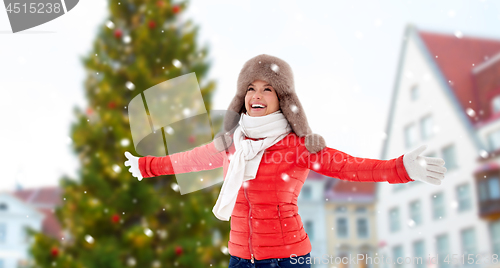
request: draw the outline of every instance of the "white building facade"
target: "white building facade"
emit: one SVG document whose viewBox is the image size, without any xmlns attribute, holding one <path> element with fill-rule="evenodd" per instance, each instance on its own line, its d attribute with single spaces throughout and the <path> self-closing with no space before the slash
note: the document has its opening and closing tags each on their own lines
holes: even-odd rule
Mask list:
<svg viewBox="0 0 500 268">
<path fill-rule="evenodd" d="M 478 158 L 488 150 L 478 131 L 469 118 L 473 113 L 461 104 L 456 95 L 455 85 L 464 81 L 451 81 L 437 62 L 440 55 L 435 55 L 414 26 L 408 25 L 403 40 L 398 69 L 387 126 L 387 137 L 382 154 L 381 159 L 390 159 L 411 151 L 422 145 L 428 145 L 423 155 L 444 158 L 447 170 L 443 183 L 439 186 L 416 182 L 405 184 L 397 184 L 379 183 L 377 190 L 378 235 L 380 241 L 379 256 L 391 257 L 391 263 L 385 263 L 380 267 L 413 267 L 417 268 L 430 267 L 492 267 L 491 258 L 494 251 L 493 247 L 491 222 L 479 217 L 478 192 L 474 175 L 478 165 Z M 406 258 L 406 263 L 394 265 L 398 257 Z M 468 265 L 461 264 L 473 260 L 473 264 Z M 435 258 L 428 262 L 439 253 L 439 263 Z M 421 257 L 422 263 L 417 263 L 417 257 Z M 491 264 L 485 264 L 487 257 Z M 446 255 L 450 262 L 446 264 Z M 473 254 L 471 260 L 468 254 Z M 442 37 L 436 36 L 437 41 Z M 449 46 L 450 51 L 455 47 Z M 462 53 L 455 56 L 462 57 Z"/>
</svg>

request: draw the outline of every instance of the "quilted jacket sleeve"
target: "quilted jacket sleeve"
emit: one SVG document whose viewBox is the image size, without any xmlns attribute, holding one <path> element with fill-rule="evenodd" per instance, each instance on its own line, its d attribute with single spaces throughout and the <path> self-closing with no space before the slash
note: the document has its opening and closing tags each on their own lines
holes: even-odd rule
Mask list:
<svg viewBox="0 0 500 268">
<path fill-rule="evenodd" d="M 225 151 L 221 152 L 217 151 L 212 141 L 211 143 L 197 147 L 191 150 L 161 157 L 149 156 L 151 155 L 139 158 L 139 168 L 144 179 L 145 178 L 163 175 L 167 175 L 192 172 L 197 171 L 215 169 L 223 166 L 224 157 Z"/>
<path fill-rule="evenodd" d="M 327 147 L 326 146 L 324 149 L 316 153 L 312 154 L 305 149 L 299 159 L 299 164 L 316 172 L 327 176 L 349 181 L 372 182 L 387 182 L 391 184 L 406 183 L 414 180 L 409 177 L 403 163 L 403 155 L 397 158 L 386 160 L 381 160 L 366 158 L 354 157 L 341 151 Z"/>
</svg>

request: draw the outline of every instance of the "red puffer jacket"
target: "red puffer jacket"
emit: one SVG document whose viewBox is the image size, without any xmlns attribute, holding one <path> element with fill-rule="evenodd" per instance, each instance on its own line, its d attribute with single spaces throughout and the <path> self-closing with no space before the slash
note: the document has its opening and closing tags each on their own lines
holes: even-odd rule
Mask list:
<svg viewBox="0 0 500 268">
<path fill-rule="evenodd" d="M 298 213 L 297 198 L 310 170 L 314 171 L 327 176 L 350 181 L 402 183 L 413 181 L 408 175 L 403 164 L 403 155 L 397 158 L 389 160 L 382 160 L 354 157 L 338 150 L 327 147 L 314 154 L 309 153 L 304 144 L 304 138 L 300 138 L 293 131 L 283 139 L 267 149 L 263 156 L 255 179 L 246 181 L 239 190 L 236 203 L 230 219 L 230 239 L 228 243 L 229 254 L 242 258 L 249 259 L 288 258 L 295 254 L 299 256 L 311 252 L 311 244 Z M 224 179 L 229 165 L 229 156 L 235 152 L 234 143 L 228 152 L 218 153 L 212 142 L 189 151 L 162 157 L 147 156 L 139 158 L 139 168 L 144 178 L 165 175 L 174 174 L 172 161 L 175 165 L 175 172 L 180 173 L 224 167 Z"/>
</svg>

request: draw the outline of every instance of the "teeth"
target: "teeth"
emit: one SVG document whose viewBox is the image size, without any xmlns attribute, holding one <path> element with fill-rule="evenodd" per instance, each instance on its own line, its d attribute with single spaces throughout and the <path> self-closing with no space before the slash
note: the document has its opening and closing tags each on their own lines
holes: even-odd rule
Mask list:
<svg viewBox="0 0 500 268">
<path fill-rule="evenodd" d="M 264 106 L 259 104 L 256 104 L 252 105 L 252 108 L 264 108 Z"/>
</svg>

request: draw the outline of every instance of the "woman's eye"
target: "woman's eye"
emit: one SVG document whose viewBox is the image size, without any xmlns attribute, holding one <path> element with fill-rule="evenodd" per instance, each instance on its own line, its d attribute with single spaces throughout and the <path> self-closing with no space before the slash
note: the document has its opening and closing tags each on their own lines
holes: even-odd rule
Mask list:
<svg viewBox="0 0 500 268">
<path fill-rule="evenodd" d="M 247 91 L 254 90 L 253 88 L 248 88 Z"/>
<path fill-rule="evenodd" d="M 270 88 L 266 88 L 265 90 L 272 91 Z"/>
</svg>

